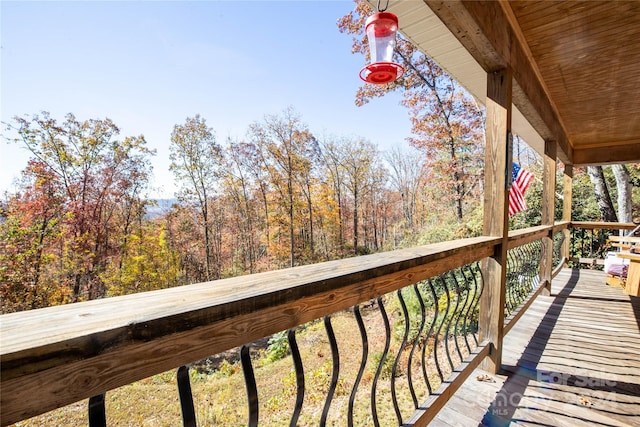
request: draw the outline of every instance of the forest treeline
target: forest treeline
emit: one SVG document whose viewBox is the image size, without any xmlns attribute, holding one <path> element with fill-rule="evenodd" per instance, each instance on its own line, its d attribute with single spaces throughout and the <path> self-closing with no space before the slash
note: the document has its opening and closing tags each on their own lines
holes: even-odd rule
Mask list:
<svg viewBox="0 0 640 427">
<path fill-rule="evenodd" d="M 481 234 L 482 214 L 482 149 L 463 163 L 464 187 L 471 189 L 460 202 L 456 188 L 434 166 L 427 151 L 416 148 L 395 148 L 385 153 L 361 137 L 314 136 L 292 108 L 250 125 L 246 139 L 219 142 L 204 118 L 197 115 L 174 127 L 171 137 L 171 169 L 180 188 L 176 203 L 165 213 L 152 219 L 144 215 L 153 203 L 148 197 L 153 152 L 148 149 L 144 137 L 120 137 L 118 127 L 108 119 L 79 120 L 71 114 L 59 122 L 46 113 L 16 119 L 9 125 L 16 135 L 12 142 L 24 144 L 33 154 L 21 177 L 18 191 L 4 196 L 0 213 L 0 296 L 4 313 L 168 287 L 394 249 L 408 246 Z M 574 220 L 602 218 L 587 171 L 578 169 L 574 181 Z M 541 179 L 536 179 L 526 197 L 531 208 L 511 218 L 512 228 L 540 224 Z M 522 144 L 517 144 L 517 159 L 540 177 L 540 157 Z M 613 168 L 604 168 L 605 184 L 618 194 Z M 637 186 L 640 175 L 638 164 L 626 168 L 632 185 Z M 558 198 L 558 218 L 563 203 Z"/>
<path fill-rule="evenodd" d="M 292 108 L 250 125 L 246 140 L 228 140 L 221 143 L 205 119 L 197 115 L 174 127 L 170 148 L 171 169 L 180 188 L 175 205 L 165 214 L 149 220 L 144 214 L 152 202 L 148 197 L 152 155 L 142 136 L 121 138 L 117 126 L 108 119 L 79 120 L 70 114 L 61 122 L 44 113 L 14 120 L 9 127 L 16 135 L 12 142 L 25 145 L 33 154 L 21 177 L 17 193 L 5 195 L 2 209 L 0 271 L 3 312 L 15 311 L 185 284 L 392 249 L 426 239 L 420 231 L 437 224 L 435 240 L 478 232 L 457 219 L 457 199 L 428 172 L 419 150 L 395 149 L 383 154 L 371 143 L 358 137 L 314 136 Z M 465 198 L 463 216 L 477 215 L 478 193 Z"/>
</svg>

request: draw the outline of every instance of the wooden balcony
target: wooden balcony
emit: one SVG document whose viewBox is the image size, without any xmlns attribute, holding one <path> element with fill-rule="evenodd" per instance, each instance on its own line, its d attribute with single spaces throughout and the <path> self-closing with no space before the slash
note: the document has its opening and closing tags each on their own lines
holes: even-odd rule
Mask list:
<svg viewBox="0 0 640 427">
<path fill-rule="evenodd" d="M 374 300 L 385 324 L 387 345 L 391 321 L 415 322 L 418 338 L 409 346 L 407 329 L 394 355 L 386 345 L 371 386 L 371 423 L 378 426 L 382 411 L 391 414 L 392 422 L 382 421 L 382 425 L 499 425 L 518 420 L 536 425 L 638 425 L 639 390 L 637 357 L 640 344 L 638 300 L 606 286 L 600 273 L 559 269 L 570 258 L 569 229 L 586 226 L 571 223 L 573 165 L 640 162 L 638 81 L 638 1 L 580 2 L 494 2 L 429 0 L 421 2 L 392 2 L 389 10 L 399 14 L 402 32 L 439 63 L 479 99 L 486 97 L 486 129 L 483 236 L 380 254 L 128 296 L 0 316 L 1 350 L 1 425 L 8 425 L 89 397 L 89 424 L 106 426 L 105 392 L 176 367 L 183 425 L 196 426 L 187 364 L 240 345 L 246 382 L 249 427 L 259 425 L 259 399 L 248 346 L 253 341 L 287 329 L 296 378 L 291 424 L 295 426 L 304 403 L 305 375 L 295 342 L 296 327 L 323 318 L 332 355 L 331 380 L 318 424 L 325 425 L 332 415 L 338 424 L 352 425 L 352 398 L 333 409 L 334 393 L 341 375 L 339 345 L 332 341 L 331 314 L 346 310 L 353 312 L 362 342 L 360 371 L 351 373 L 350 396 L 357 396 L 371 338 L 359 319 L 359 307 Z M 512 176 L 509 143 L 513 128 L 543 156 L 542 226 L 508 233 L 507 177 Z M 393 293 L 403 308 L 403 294 L 415 292 L 423 313 L 411 321 L 406 309 L 390 321 L 385 313 L 386 295 Z M 557 159 L 564 163 L 563 222 L 554 225 Z M 395 361 L 388 389 L 379 388 L 377 379 L 388 352 Z M 400 363 L 406 363 L 403 394 L 399 392 L 395 374 Z M 419 374 L 412 377 L 413 365 L 422 368 L 424 384 L 417 386 Z M 589 40 L 593 34 L 605 35 L 593 40 L 576 50 L 575 40 Z M 430 376 L 442 379 L 440 387 L 429 385 Z M 594 79 L 591 58 L 599 60 Z M 383 395 L 379 413 L 376 391 Z M 607 225 L 603 227 L 629 228 L 634 225 Z M 573 254 L 583 260 L 598 257 Z M 426 366 L 435 366 L 437 373 L 427 371 Z"/>
<path fill-rule="evenodd" d="M 640 298 L 627 296 L 618 288 L 605 286 L 605 273 L 595 270 L 563 269 L 553 282 L 551 296 L 539 296 L 519 321 L 505 337 L 502 370 L 497 376 L 477 369 L 451 399 L 434 420 L 433 425 L 451 426 L 470 425 L 503 426 L 513 422 L 529 425 L 580 426 L 637 426 L 640 422 L 640 335 Z"/>
</svg>

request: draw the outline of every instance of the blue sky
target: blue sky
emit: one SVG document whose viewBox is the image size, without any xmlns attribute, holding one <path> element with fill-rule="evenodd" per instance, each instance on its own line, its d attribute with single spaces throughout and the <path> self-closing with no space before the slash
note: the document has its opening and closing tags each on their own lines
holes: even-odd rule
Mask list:
<svg viewBox="0 0 640 427">
<path fill-rule="evenodd" d="M 153 160 L 155 197 L 171 197 L 174 191 L 173 178 L 168 169 L 169 142 L 172 127 L 199 113 L 215 131 L 220 143 L 229 137 L 243 138 L 250 123 L 262 120 L 265 114 L 277 114 L 292 105 L 314 133 L 364 137 L 384 150 L 396 145 L 406 146 L 410 125 L 406 110 L 399 103 L 399 94 L 376 99 L 364 107 L 355 107 L 354 95 L 361 82 L 357 75 L 364 62 L 363 56 L 351 54 L 351 37 L 337 31 L 336 20 L 353 8 L 352 1 L 319 1 L 81 2 L 19 2 L 1 1 L 1 64 L 0 97 L 1 121 L 8 122 L 12 117 L 47 111 L 60 120 L 71 111 L 79 119 L 109 117 L 121 128 L 121 137 L 142 134 L 157 154 Z M 4 137 L 0 149 L 0 192 L 13 189 L 12 182 L 26 165 L 29 153 L 19 146 L 6 144 Z"/>
</svg>

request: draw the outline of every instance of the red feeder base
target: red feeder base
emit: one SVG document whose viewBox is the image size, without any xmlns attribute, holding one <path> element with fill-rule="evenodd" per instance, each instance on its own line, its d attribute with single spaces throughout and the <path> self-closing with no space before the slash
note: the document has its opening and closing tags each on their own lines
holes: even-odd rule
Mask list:
<svg viewBox="0 0 640 427">
<path fill-rule="evenodd" d="M 404 72 L 404 68 L 398 64 L 391 62 L 375 62 L 377 63 L 370 64 L 361 69 L 359 76 L 363 81 L 375 84 L 385 84 L 396 80 L 402 76 Z"/>
</svg>

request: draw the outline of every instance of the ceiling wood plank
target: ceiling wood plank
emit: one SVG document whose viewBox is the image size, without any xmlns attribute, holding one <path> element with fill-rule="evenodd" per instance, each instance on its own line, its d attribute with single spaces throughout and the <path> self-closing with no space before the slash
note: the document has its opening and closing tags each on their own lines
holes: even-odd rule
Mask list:
<svg viewBox="0 0 640 427">
<path fill-rule="evenodd" d="M 622 141 L 640 137 L 640 98 L 638 90 L 640 78 L 640 2 L 619 0 L 601 2 L 570 1 L 566 2 L 532 2 L 512 1 L 508 3 L 516 18 L 524 39 L 539 70 L 544 86 L 555 107 L 574 150 L 585 149 L 587 145 L 606 144 L 610 141 Z"/>
<path fill-rule="evenodd" d="M 512 66 L 515 82 L 513 96 L 513 101 L 544 139 L 559 141 L 559 156 L 563 162 L 571 163 L 571 148 L 566 134 L 559 121 L 558 116 L 534 71 L 525 51 L 518 41 L 499 2 L 489 1 L 443 1 L 425 0 L 434 12 L 475 58 L 487 73 L 506 66 Z"/>
</svg>

